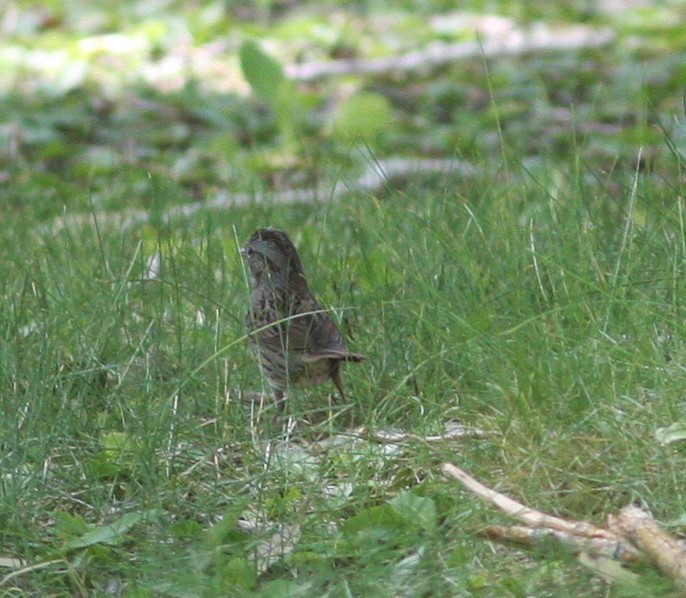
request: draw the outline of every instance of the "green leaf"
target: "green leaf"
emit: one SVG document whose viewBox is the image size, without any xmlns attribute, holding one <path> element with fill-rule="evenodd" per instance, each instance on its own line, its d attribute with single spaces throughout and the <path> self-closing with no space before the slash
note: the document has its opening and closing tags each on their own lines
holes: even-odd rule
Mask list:
<svg viewBox="0 0 686 598">
<path fill-rule="evenodd" d="M 282 132 L 291 134 L 296 130 L 303 119 L 304 110 L 300 96 L 292 82 L 286 76 L 280 63 L 263 51 L 256 42 L 251 40 L 244 42 L 239 51 L 240 63 L 244 75 L 256 96 L 273 110 Z"/>
<path fill-rule="evenodd" d="M 135 461 L 134 457 L 136 446 L 134 439 L 122 432 L 116 432 L 112 431 L 104 434 L 102 438 L 102 449 L 95 454 L 88 464 L 88 474 L 99 479 L 107 479 L 130 472 L 133 468 Z"/>
<path fill-rule="evenodd" d="M 276 107 L 278 98 L 282 91 L 283 85 L 287 81 L 282 66 L 270 56 L 264 52 L 255 41 L 250 40 L 243 43 L 239 51 L 240 63 L 244 76 L 259 99 L 271 106 Z"/>
<path fill-rule="evenodd" d="M 333 125 L 335 135 L 343 140 L 355 142 L 360 141 L 373 142 L 381 134 L 388 130 L 391 122 L 391 108 L 387 99 L 378 93 L 364 92 L 350 97 L 339 105 L 334 118 Z"/>
<path fill-rule="evenodd" d="M 87 473 L 89 478 L 102 479 L 107 479 L 114 478 L 117 474 L 121 473 L 125 470 L 120 467 L 108 457 L 106 452 L 104 450 L 95 454 L 87 464 Z"/>
<path fill-rule="evenodd" d="M 347 520 L 342 527 L 342 532 L 348 536 L 354 536 L 362 534 L 385 535 L 387 532 L 400 530 L 405 527 L 405 523 L 402 518 L 395 509 L 388 504 L 385 504 L 364 509 Z"/>
<path fill-rule="evenodd" d="M 89 524 L 79 515 L 60 511 L 53 514 L 53 516 L 58 534 L 62 539 L 69 540 L 77 536 L 81 536 L 89 531 L 90 527 Z"/>
<path fill-rule="evenodd" d="M 117 520 L 107 525 L 95 528 L 85 533 L 78 538 L 66 542 L 63 548 L 65 551 L 92 546 L 98 544 L 108 544 L 110 545 L 119 543 L 123 540 L 126 533 L 135 525 L 141 521 L 156 517 L 159 511 L 155 509 L 137 513 L 128 513 L 124 515 Z"/>
<path fill-rule="evenodd" d="M 134 441 L 126 434 L 122 432 L 108 432 L 103 436 L 102 443 L 105 454 L 105 456 L 114 461 L 117 461 L 125 455 L 129 455 L 135 447 Z"/>
<path fill-rule="evenodd" d="M 408 522 L 421 527 L 427 530 L 431 530 L 435 529 L 437 521 L 437 515 L 436 506 L 433 500 L 429 498 L 418 496 L 410 492 L 406 492 L 399 495 L 390 501 L 391 505 L 402 518 Z"/>
<path fill-rule="evenodd" d="M 660 444 L 665 445 L 679 441 L 686 440 L 686 422 L 680 421 L 672 424 L 670 426 L 659 428 L 655 431 L 655 435 L 656 439 Z"/>
<path fill-rule="evenodd" d="M 236 526 L 239 518 L 245 510 L 245 506 L 243 502 L 237 502 L 231 505 L 224 511 L 222 519 L 208 529 L 205 533 L 204 544 L 210 548 L 215 548 L 222 545 L 229 539 L 235 540 L 243 537 L 243 533 L 238 530 Z"/>
<path fill-rule="evenodd" d="M 185 518 L 180 520 L 171 526 L 170 530 L 175 537 L 181 539 L 190 539 L 200 537 L 204 530 L 201 524 L 194 520 Z"/>
<path fill-rule="evenodd" d="M 232 588 L 240 588 L 246 590 L 255 588 L 257 581 L 257 574 L 254 566 L 249 563 L 246 559 L 239 557 L 233 557 L 226 563 L 222 565 L 222 582 Z"/>
</svg>

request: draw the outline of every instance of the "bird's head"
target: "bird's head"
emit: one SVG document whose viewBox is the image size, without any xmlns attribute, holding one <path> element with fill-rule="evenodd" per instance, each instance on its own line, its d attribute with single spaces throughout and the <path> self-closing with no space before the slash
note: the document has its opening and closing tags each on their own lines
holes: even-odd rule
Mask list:
<svg viewBox="0 0 686 598">
<path fill-rule="evenodd" d="M 247 264 L 253 278 L 255 285 L 265 282 L 273 286 L 297 285 L 306 284 L 301 260 L 294 245 L 283 231 L 271 228 L 263 228 L 257 230 L 240 251 Z"/>
</svg>

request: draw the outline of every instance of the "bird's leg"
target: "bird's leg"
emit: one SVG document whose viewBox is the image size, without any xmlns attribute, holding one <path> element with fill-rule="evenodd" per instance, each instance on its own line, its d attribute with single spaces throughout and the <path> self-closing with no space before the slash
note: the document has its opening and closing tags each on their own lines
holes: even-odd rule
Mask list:
<svg viewBox="0 0 686 598">
<path fill-rule="evenodd" d="M 281 439 L 287 443 L 288 443 L 297 423 L 295 419 L 289 416 L 284 423 L 282 418 L 285 408 L 287 397 L 286 393 L 281 388 L 273 388 L 273 392 L 277 411 L 277 420 L 282 422 L 282 430 Z"/>
<path fill-rule="evenodd" d="M 338 390 L 340 395 L 343 402 L 346 402 L 346 397 L 341 378 L 340 371 L 340 367 L 334 367 L 331 374 L 331 378 L 333 382 Z M 338 362 L 335 366 L 339 366 Z"/>
<path fill-rule="evenodd" d="M 284 412 L 286 401 L 286 396 L 283 390 L 274 387 L 273 391 L 275 402 L 276 407 L 279 414 L 281 414 Z"/>
</svg>

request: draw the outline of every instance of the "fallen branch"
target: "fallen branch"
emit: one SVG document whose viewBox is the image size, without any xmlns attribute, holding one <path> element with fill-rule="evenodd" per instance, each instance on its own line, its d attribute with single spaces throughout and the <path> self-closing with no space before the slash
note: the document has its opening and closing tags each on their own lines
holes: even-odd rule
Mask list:
<svg viewBox="0 0 686 598">
<path fill-rule="evenodd" d="M 503 55 L 516 56 L 536 52 L 575 50 L 602 47 L 611 43 L 616 36 L 614 31 L 607 28 L 595 30 L 585 26 L 579 25 L 561 29 L 556 29 L 540 24 L 527 30 L 517 29 L 485 40 L 456 43 L 433 42 L 423 49 L 396 56 L 376 59 L 351 59 L 288 65 L 285 70 L 290 78 L 297 81 L 309 82 L 331 76 L 356 75 L 374 75 L 406 73 L 421 70 L 433 70 L 454 62 L 462 60 Z"/>
<path fill-rule="evenodd" d="M 502 510 L 509 515 L 532 527 L 539 528 L 548 528 L 574 535 L 590 538 L 603 538 L 617 543 L 621 539 L 615 534 L 586 522 L 569 521 L 543 513 L 535 509 L 529 508 L 507 496 L 491 489 L 482 484 L 454 465 L 445 462 L 442 468 L 444 473 L 458 480 L 468 489 L 478 496 Z"/>
<path fill-rule="evenodd" d="M 344 194 L 355 192 L 373 193 L 381 189 L 394 179 L 429 174 L 445 174 L 473 177 L 477 170 L 471 164 L 454 159 L 417 159 L 391 158 L 386 160 L 380 160 L 369 165 L 363 173 L 357 178 L 345 183 L 340 180 L 332 180 L 315 187 L 269 192 L 233 193 L 222 191 L 205 201 L 176 206 L 156 216 L 162 222 L 167 222 L 175 218 L 185 219 L 203 211 L 225 210 L 233 207 L 268 202 L 279 204 L 292 204 L 311 203 L 324 200 L 331 201 L 339 199 Z M 71 226 L 91 225 L 95 219 L 99 225 L 114 224 L 120 229 L 147 222 L 151 219 L 151 214 L 148 210 L 130 209 L 114 213 L 108 212 L 68 215 L 57 218 L 44 229 L 53 234 Z"/>
<path fill-rule="evenodd" d="M 686 545 L 671 536 L 661 528 L 649 513 L 634 505 L 625 506 L 616 516 L 608 515 L 608 528 L 627 538 L 640 550 L 649 556 L 651 561 L 665 574 L 676 582 L 682 590 L 686 590 Z"/>
<path fill-rule="evenodd" d="M 509 541 L 532 547 L 547 539 L 556 541 L 570 547 L 577 552 L 586 552 L 592 555 L 610 558 L 625 563 L 633 564 L 646 561 L 646 557 L 631 545 L 627 543 L 602 537 L 584 537 L 553 529 L 545 528 L 534 528 L 523 526 L 513 526 L 491 525 L 479 532 L 494 541 Z"/>
<path fill-rule="evenodd" d="M 608 529 L 603 529 L 582 521 L 570 521 L 546 514 L 526 506 L 482 484 L 454 465 L 445 462 L 442 467 L 443 473 L 460 481 L 467 489 L 511 516 L 523 522 L 526 526 L 489 526 L 481 532 L 490 538 L 499 541 L 508 540 L 532 547 L 542 539 L 553 539 L 574 549 L 577 553 L 612 559 L 623 563 L 652 562 L 682 590 L 686 590 L 686 543 L 681 542 L 664 531 L 647 512 L 633 505 L 623 508 L 617 516 L 608 516 Z M 612 571 L 591 561 L 592 566 L 615 578 L 621 570 Z"/>
</svg>

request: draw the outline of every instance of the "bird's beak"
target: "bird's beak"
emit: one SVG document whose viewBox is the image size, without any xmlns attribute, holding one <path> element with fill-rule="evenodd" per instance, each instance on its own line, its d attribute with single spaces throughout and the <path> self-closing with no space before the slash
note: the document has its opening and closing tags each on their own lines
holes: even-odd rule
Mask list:
<svg viewBox="0 0 686 598">
<path fill-rule="evenodd" d="M 249 254 L 249 253 L 246 247 L 242 247 L 240 250 L 240 253 L 242 257 L 247 258 Z"/>
</svg>

